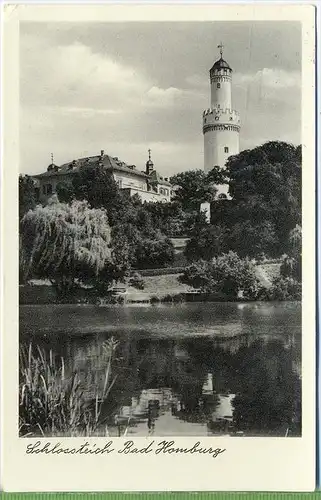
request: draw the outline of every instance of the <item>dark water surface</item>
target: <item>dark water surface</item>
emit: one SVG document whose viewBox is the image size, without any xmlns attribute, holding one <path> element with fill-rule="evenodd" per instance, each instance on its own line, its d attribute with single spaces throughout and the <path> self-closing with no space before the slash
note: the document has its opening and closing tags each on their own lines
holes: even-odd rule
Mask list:
<svg viewBox="0 0 321 500">
<path fill-rule="evenodd" d="M 206 436 L 216 434 L 228 435 L 298 436 L 301 432 L 301 303 L 191 303 L 175 305 L 98 307 L 94 306 L 20 306 L 20 339 L 22 344 L 37 343 L 64 357 L 68 371 L 78 370 L 85 386 L 94 394 L 97 386 L 102 386 L 106 367 L 106 359 L 103 354 L 103 342 L 112 336 L 119 340 L 113 369 L 117 379 L 104 410 L 110 435 L 119 435 L 126 426 L 128 436 Z"/>
</svg>

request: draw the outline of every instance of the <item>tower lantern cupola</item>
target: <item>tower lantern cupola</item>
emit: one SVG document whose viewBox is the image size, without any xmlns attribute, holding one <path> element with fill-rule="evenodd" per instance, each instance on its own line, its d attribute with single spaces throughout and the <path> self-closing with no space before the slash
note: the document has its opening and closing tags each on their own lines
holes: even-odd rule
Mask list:
<svg viewBox="0 0 321 500">
<path fill-rule="evenodd" d="M 151 149 L 148 149 L 148 154 L 149 158 L 147 162 L 146 163 L 146 174 L 149 175 L 153 172 L 154 168 L 154 164 L 152 160 L 151 159 Z"/>
</svg>

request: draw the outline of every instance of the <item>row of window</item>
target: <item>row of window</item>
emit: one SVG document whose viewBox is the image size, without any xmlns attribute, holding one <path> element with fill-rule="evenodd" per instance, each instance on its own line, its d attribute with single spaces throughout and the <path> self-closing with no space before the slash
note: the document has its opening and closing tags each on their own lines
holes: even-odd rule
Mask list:
<svg viewBox="0 0 321 500">
<path fill-rule="evenodd" d="M 164 195 L 169 196 L 169 194 L 170 194 L 168 189 L 162 188 L 160 188 L 159 191 L 159 193 Z"/>
<path fill-rule="evenodd" d="M 53 188 L 52 184 L 48 183 L 49 184 L 44 184 L 42 187 L 42 193 L 47 196 L 53 194 Z M 159 191 L 159 193 L 164 195 L 169 196 L 170 192 L 169 190 L 164 188 L 160 188 Z M 118 179 L 117 181 L 117 185 L 119 189 L 122 189 L 123 185 L 122 184 L 122 179 Z"/>
<path fill-rule="evenodd" d="M 169 196 L 170 192 L 169 190 L 161 187 L 159 190 L 159 194 L 160 194 L 164 195 Z M 122 183 L 122 179 L 118 179 L 117 181 L 117 185 L 119 189 L 122 189 L 123 185 Z"/>
</svg>

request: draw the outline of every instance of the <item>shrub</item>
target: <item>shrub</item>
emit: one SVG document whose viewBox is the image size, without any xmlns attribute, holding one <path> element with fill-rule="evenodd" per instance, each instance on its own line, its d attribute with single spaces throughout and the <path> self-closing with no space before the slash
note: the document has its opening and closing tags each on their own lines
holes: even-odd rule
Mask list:
<svg viewBox="0 0 321 500">
<path fill-rule="evenodd" d="M 152 304 L 156 304 L 160 302 L 160 298 L 156 296 L 152 296 L 150 299 L 150 303 Z"/>
<path fill-rule="evenodd" d="M 280 301 L 289 300 L 301 300 L 302 294 L 302 287 L 301 283 L 293 278 L 289 277 L 279 276 L 274 279 L 271 289 L 271 296 L 272 300 L 282 300 Z"/>
<path fill-rule="evenodd" d="M 145 285 L 141 275 L 137 272 L 136 272 L 130 277 L 129 281 L 129 285 L 139 290 L 144 290 Z"/>
<path fill-rule="evenodd" d="M 161 301 L 162 302 L 166 303 L 170 303 L 173 302 L 173 296 L 169 294 L 168 294 L 162 298 Z"/>
<path fill-rule="evenodd" d="M 301 281 L 302 277 L 301 264 L 301 257 L 297 258 L 285 256 L 281 264 L 280 271 L 281 276 L 286 277 L 290 277 L 296 280 Z"/>
<path fill-rule="evenodd" d="M 182 293 L 174 295 L 172 299 L 174 301 L 172 302 L 178 303 L 183 302 L 185 301 L 185 297 L 184 294 L 180 294 Z"/>
<path fill-rule="evenodd" d="M 259 288 L 259 282 L 256 276 L 255 267 L 249 259 L 241 259 L 235 252 L 230 252 L 213 259 L 209 262 L 201 261 L 195 263 L 188 267 L 183 274 L 179 277 L 179 281 L 205 293 L 221 294 L 236 299 L 242 290 L 244 298 L 255 299 Z"/>
</svg>

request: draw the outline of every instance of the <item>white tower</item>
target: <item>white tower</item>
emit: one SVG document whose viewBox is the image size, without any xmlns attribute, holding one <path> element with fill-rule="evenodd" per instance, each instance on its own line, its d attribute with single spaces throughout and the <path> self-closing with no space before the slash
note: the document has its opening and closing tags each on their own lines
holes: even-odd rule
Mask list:
<svg viewBox="0 0 321 500">
<path fill-rule="evenodd" d="M 223 58 L 223 46 L 221 43 L 218 47 L 220 50 L 220 59 L 216 61 L 210 71 L 211 97 L 211 107 L 203 112 L 204 155 L 204 169 L 207 174 L 214 166 L 224 167 L 228 157 L 239 153 L 240 116 L 238 112 L 232 109 L 232 94 L 231 90 L 232 78 L 232 70 L 229 65 Z M 219 194 L 227 194 L 228 187 L 224 185 L 219 187 Z"/>
</svg>

